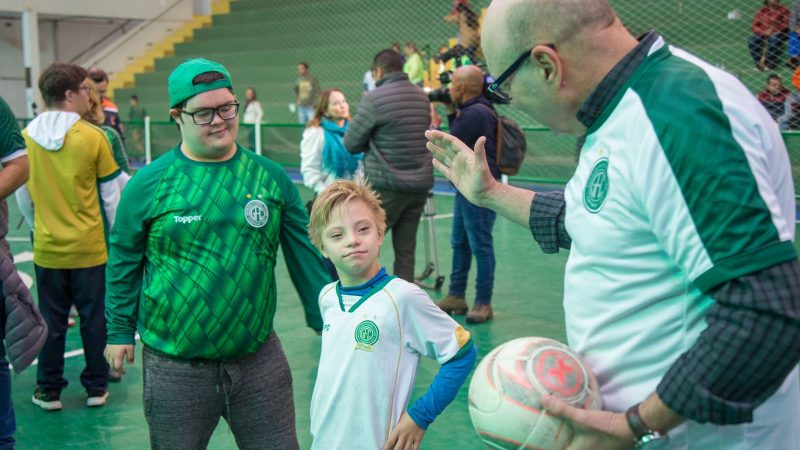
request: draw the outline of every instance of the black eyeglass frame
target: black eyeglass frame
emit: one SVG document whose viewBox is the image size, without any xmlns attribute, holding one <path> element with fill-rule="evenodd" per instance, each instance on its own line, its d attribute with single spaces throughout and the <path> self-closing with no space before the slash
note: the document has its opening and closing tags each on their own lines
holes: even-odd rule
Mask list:
<svg viewBox="0 0 800 450">
<path fill-rule="evenodd" d="M 181 108 L 174 108 L 181 113 L 191 116 L 194 124 L 200 126 L 207 125 L 214 121 L 214 117 L 218 115 L 223 120 L 231 120 L 239 116 L 240 103 L 237 101 L 224 104 L 214 108 L 202 108 L 196 111 L 187 111 Z M 212 114 L 207 122 L 199 123 L 196 118 L 195 115 L 207 112 L 212 111 Z M 220 110 L 222 108 L 228 107 L 230 106 L 234 106 L 234 112 L 233 116 L 227 118 L 223 116 Z"/>
<path fill-rule="evenodd" d="M 501 90 L 500 86 L 520 68 L 530 55 L 532 51 L 536 46 L 534 46 L 521 54 L 486 90 L 486 96 L 491 100 L 497 103 L 504 104 L 510 103 L 512 99 L 509 94 L 506 93 Z M 551 49 L 556 50 L 555 44 L 550 43 L 536 45 L 543 45 L 551 48 Z"/>
</svg>

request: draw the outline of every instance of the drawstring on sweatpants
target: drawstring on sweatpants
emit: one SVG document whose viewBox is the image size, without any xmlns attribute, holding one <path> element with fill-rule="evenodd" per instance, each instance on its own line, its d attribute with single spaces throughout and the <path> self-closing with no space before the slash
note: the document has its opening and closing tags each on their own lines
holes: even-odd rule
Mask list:
<svg viewBox="0 0 800 450">
<path fill-rule="evenodd" d="M 216 385 L 217 393 L 220 393 L 220 386 L 225 400 L 225 416 L 231 429 L 233 428 L 232 423 L 231 424 L 232 418 L 230 412 L 230 389 L 226 389 L 225 382 L 225 377 L 230 378 L 227 374 L 224 367 L 223 363 L 220 363 L 218 367 L 219 368 L 218 379 L 218 384 Z M 230 387 L 232 390 L 232 381 Z"/>
</svg>

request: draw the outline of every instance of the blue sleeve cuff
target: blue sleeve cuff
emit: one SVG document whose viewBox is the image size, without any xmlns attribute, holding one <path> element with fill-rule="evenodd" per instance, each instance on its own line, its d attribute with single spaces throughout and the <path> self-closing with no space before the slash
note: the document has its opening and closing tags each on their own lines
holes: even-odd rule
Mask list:
<svg viewBox="0 0 800 450">
<path fill-rule="evenodd" d="M 473 343 L 470 349 L 459 358 L 453 359 L 442 365 L 427 392 L 414 403 L 408 411 L 409 415 L 420 428 L 426 429 L 443 410 L 453 401 L 459 390 L 468 377 L 474 366 L 477 358 L 477 349 Z"/>
</svg>

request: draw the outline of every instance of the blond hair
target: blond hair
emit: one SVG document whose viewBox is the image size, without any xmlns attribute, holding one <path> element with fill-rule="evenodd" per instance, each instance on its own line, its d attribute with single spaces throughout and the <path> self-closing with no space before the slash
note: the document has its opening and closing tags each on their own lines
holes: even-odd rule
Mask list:
<svg viewBox="0 0 800 450">
<path fill-rule="evenodd" d="M 81 118 L 97 126 L 101 126 L 105 120 L 105 115 L 102 103 L 95 83 L 91 79 L 87 80 L 87 85 L 91 88 L 89 93 L 90 105 L 90 110 Z"/>
<path fill-rule="evenodd" d="M 370 188 L 369 184 L 346 180 L 339 180 L 330 185 L 317 196 L 312 206 L 308 228 L 308 232 L 312 242 L 319 250 L 323 250 L 322 239 L 322 234 L 329 223 L 333 212 L 339 207 L 357 199 L 363 201 L 372 213 L 380 235 L 384 235 L 386 228 L 386 214 L 382 207 L 378 194 Z"/>
</svg>

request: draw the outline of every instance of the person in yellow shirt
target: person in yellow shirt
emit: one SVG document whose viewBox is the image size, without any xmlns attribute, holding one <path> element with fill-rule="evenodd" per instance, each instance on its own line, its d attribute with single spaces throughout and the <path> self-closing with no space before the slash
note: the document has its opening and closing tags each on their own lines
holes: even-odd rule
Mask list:
<svg viewBox="0 0 800 450">
<path fill-rule="evenodd" d="M 415 43 L 411 42 L 407 42 L 405 46 L 405 53 L 406 59 L 402 69 L 408 76 L 410 82 L 418 86 L 422 87 L 424 79 L 424 66 L 421 53 L 417 48 Z"/>
<path fill-rule="evenodd" d="M 30 167 L 29 181 L 17 196 L 23 214 L 33 229 L 34 259 L 40 308 L 49 329 L 47 339 L 39 357 L 37 372 L 37 387 L 31 401 L 44 410 L 58 410 L 62 408 L 60 393 L 69 384 L 63 376 L 65 336 L 70 307 L 75 304 L 80 317 L 80 331 L 87 365 L 79 378 L 88 395 L 87 406 L 103 406 L 108 396 L 108 365 L 103 355 L 106 339 L 104 305 L 107 253 L 105 228 L 111 229 L 120 195 L 117 178 L 121 172 L 113 157 L 109 141 L 102 130 L 80 118 L 90 109 L 89 87 L 86 69 L 70 64 L 54 63 L 41 74 L 38 85 L 48 109 L 35 118 L 23 131 Z"/>
</svg>

